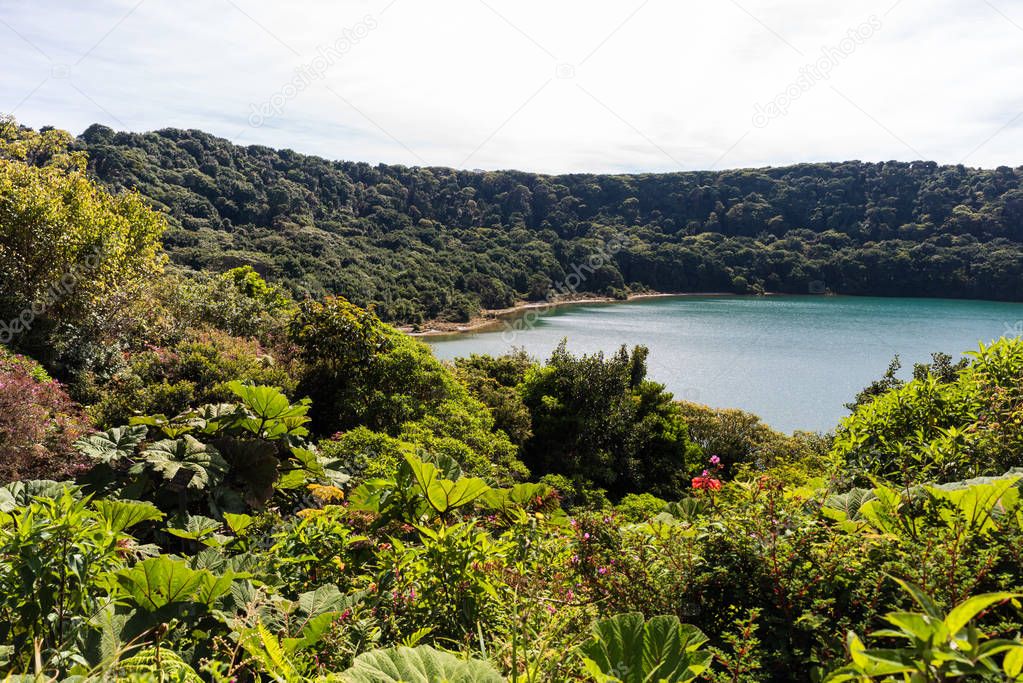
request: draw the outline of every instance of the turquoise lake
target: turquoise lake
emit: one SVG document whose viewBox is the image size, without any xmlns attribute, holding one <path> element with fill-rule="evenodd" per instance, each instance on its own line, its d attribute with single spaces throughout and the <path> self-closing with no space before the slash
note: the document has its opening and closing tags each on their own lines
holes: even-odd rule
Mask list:
<svg viewBox="0 0 1023 683">
<path fill-rule="evenodd" d="M 714 406 L 738 408 L 755 413 L 778 430 L 832 431 L 848 412 L 844 407 L 859 390 L 884 373 L 893 356 L 900 355 L 903 378 L 910 374 L 913 363 L 929 361 L 931 352 L 942 351 L 958 358 L 984 341 L 1023 334 L 1023 304 L 959 300 L 847 297 L 789 297 L 700 296 L 655 298 L 624 303 L 580 304 L 553 309 L 543 316 L 528 315 L 494 331 L 424 339 L 442 360 L 478 353 L 498 355 L 520 346 L 537 359 L 545 359 L 564 337 L 573 353 L 613 352 L 621 345 L 645 345 L 650 349 L 648 378 L 663 383 L 677 397 Z"/>
</svg>

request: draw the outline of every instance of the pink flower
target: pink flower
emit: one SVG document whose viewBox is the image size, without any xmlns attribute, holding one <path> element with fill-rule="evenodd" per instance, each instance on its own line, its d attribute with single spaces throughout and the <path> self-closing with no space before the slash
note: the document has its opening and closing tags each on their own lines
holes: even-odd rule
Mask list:
<svg viewBox="0 0 1023 683">
<path fill-rule="evenodd" d="M 608 571 L 606 567 L 601 567 L 599 568 L 598 569 L 598 574 L 603 575 L 605 575 Z"/>
<path fill-rule="evenodd" d="M 720 464 L 720 457 L 716 455 L 712 455 L 714 456 L 711 456 L 709 462 L 714 465 L 716 465 Z"/>
<path fill-rule="evenodd" d="M 590 536 L 591 535 L 587 532 L 583 534 L 583 540 L 589 540 Z"/>
</svg>

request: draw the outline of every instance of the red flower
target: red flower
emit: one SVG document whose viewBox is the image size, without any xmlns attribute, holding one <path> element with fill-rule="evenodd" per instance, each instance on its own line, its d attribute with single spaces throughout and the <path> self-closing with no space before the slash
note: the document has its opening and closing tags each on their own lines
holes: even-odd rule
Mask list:
<svg viewBox="0 0 1023 683">
<path fill-rule="evenodd" d="M 721 481 L 707 476 L 694 477 L 692 481 L 692 488 L 696 489 L 715 490 L 721 489 Z"/>
</svg>

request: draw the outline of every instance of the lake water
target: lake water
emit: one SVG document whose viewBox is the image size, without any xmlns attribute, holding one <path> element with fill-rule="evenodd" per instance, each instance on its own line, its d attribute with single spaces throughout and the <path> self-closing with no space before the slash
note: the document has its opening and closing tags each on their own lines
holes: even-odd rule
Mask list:
<svg viewBox="0 0 1023 683">
<path fill-rule="evenodd" d="M 614 352 L 621 344 L 647 346 L 650 350 L 648 378 L 663 383 L 676 397 L 719 407 L 733 407 L 756 413 L 774 428 L 788 432 L 795 430 L 831 431 L 848 412 L 844 407 L 859 390 L 883 374 L 894 354 L 901 357 L 904 377 L 910 374 L 913 363 L 929 361 L 931 352 L 941 351 L 958 358 L 982 342 L 1023 333 L 1023 304 L 957 300 L 843 297 L 771 297 L 704 296 L 659 298 L 608 304 L 581 304 L 558 308 L 535 320 L 508 321 L 517 328 L 448 337 L 425 338 L 439 358 L 448 359 L 478 353 L 498 355 L 520 346 L 537 359 L 545 359 L 563 337 L 572 353 Z"/>
</svg>

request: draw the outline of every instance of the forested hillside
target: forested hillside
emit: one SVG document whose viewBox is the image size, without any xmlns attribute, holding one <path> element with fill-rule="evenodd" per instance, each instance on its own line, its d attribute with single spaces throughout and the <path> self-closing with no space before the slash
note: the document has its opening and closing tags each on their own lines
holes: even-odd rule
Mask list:
<svg viewBox="0 0 1023 683">
<path fill-rule="evenodd" d="M 169 129 L 145 134 L 122 133 L 94 124 L 75 143 L 88 153 L 91 172 L 112 191 L 136 188 L 170 217 L 164 245 L 173 262 L 217 272 L 245 264 L 300 295 L 340 294 L 392 321 L 465 320 L 481 308 L 506 307 L 519 298 L 544 299 L 552 289 L 564 292 L 566 278 L 607 250 L 609 240 L 621 247 L 569 282 L 570 289 L 616 296 L 646 288 L 662 291 L 819 292 L 858 294 L 1023 299 L 1023 167 L 985 170 L 923 162 L 807 164 L 782 168 L 661 174 L 551 176 L 509 171 L 479 172 L 342 162 L 256 146 L 242 147 L 201 132 Z"/>
</svg>

